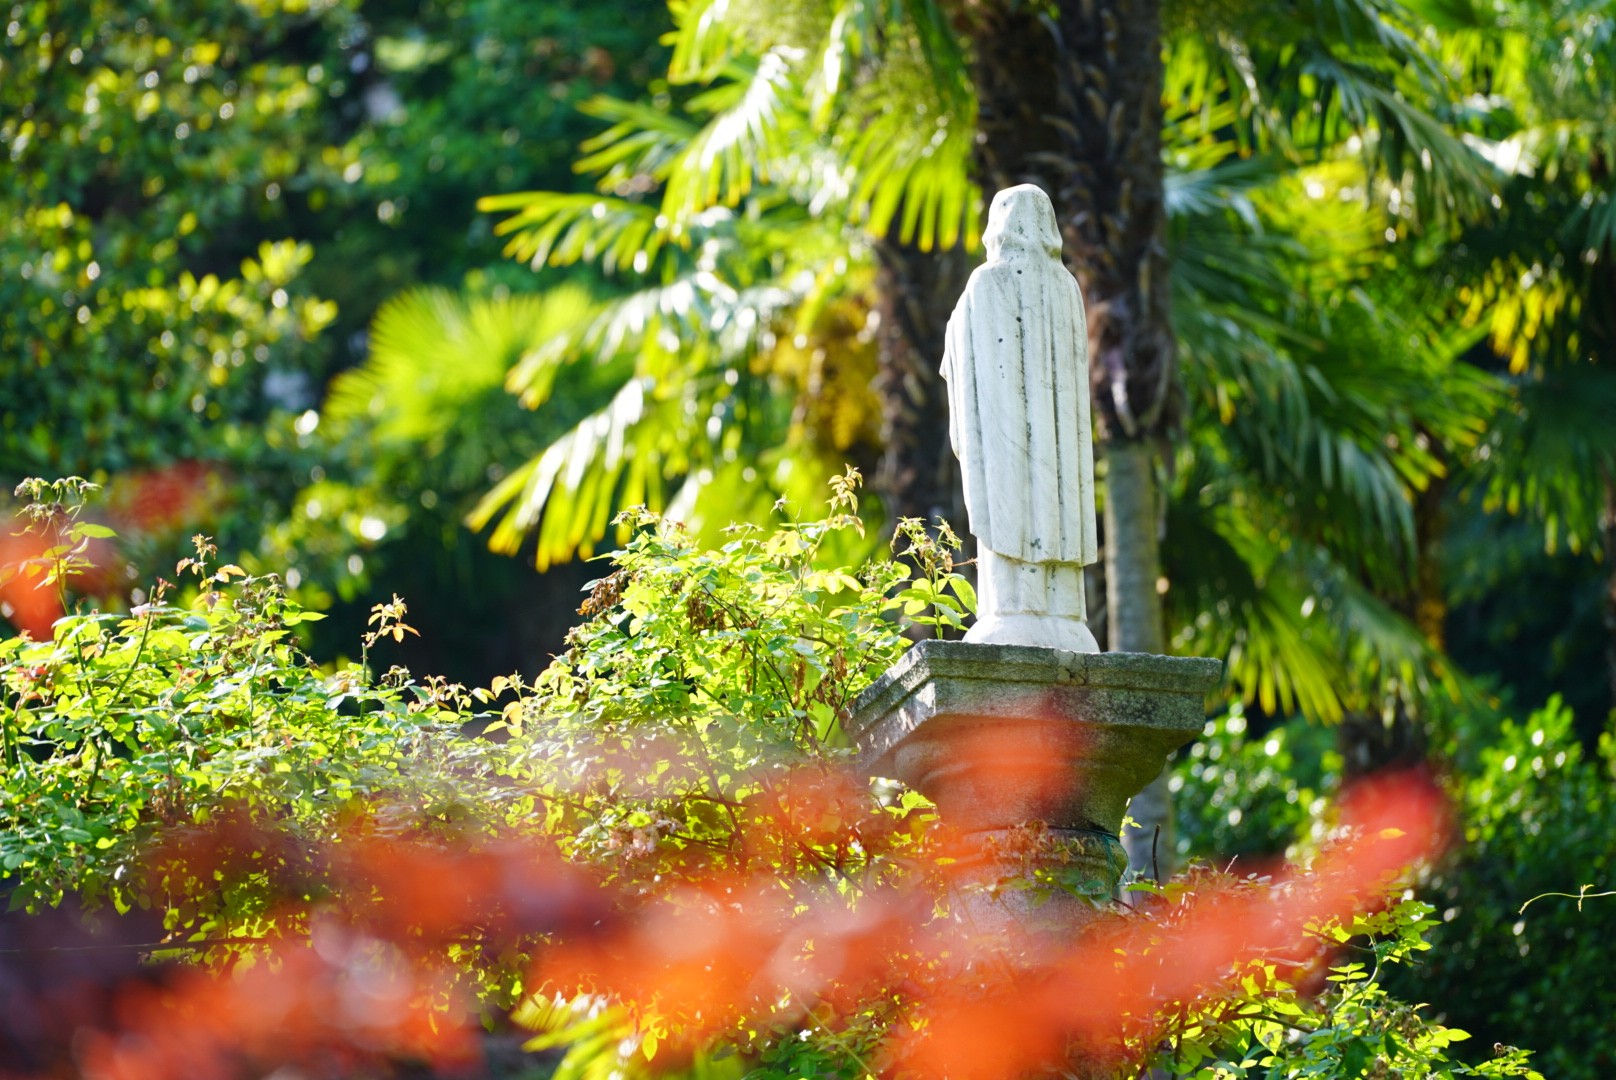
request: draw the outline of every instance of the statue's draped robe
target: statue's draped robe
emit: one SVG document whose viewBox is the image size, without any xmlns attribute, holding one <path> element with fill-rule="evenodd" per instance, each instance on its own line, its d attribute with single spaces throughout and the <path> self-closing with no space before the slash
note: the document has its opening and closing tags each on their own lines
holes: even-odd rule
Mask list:
<svg viewBox="0 0 1616 1080">
<path fill-rule="evenodd" d="M 1038 240 L 1038 229 L 1053 230 L 1053 211 L 1046 222 L 1030 220 L 1039 207 L 1012 202 L 1005 227 L 989 239 L 990 261 L 974 273 L 948 324 L 942 373 L 949 386 L 951 444 L 961 462 L 970 529 L 983 548 L 1025 562 L 1090 564 L 1097 559 L 1086 332 L 1077 280 Z"/>
</svg>

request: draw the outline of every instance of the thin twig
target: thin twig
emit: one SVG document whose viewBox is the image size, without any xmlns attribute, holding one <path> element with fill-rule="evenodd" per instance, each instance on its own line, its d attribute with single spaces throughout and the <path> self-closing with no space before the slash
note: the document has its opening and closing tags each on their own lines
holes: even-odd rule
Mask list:
<svg viewBox="0 0 1616 1080">
<path fill-rule="evenodd" d="M 1556 897 L 1576 899 L 1578 912 L 1582 910 L 1583 899 L 1616 896 L 1616 890 L 1594 893 L 1588 892 L 1594 886 L 1589 884 L 1581 886 L 1577 894 L 1571 894 L 1563 892 L 1546 892 L 1535 896 L 1526 901 L 1518 910 L 1518 914 L 1523 914 L 1528 906 L 1537 900 L 1549 897 Z"/>
<path fill-rule="evenodd" d="M 87 945 L 65 946 L 49 946 L 14 948 L 0 948 L 0 955 L 20 955 L 34 953 L 69 953 L 128 950 L 158 951 L 206 948 L 219 946 L 279 943 L 286 939 L 263 937 L 224 937 L 182 942 L 100 943 Z"/>
</svg>

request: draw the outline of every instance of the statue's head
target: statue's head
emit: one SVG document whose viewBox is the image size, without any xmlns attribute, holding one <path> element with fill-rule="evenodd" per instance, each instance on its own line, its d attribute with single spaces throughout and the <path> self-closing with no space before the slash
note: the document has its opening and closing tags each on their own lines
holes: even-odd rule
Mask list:
<svg viewBox="0 0 1616 1080">
<path fill-rule="evenodd" d="M 993 198 L 983 239 L 990 259 L 999 258 L 1009 253 L 1021 251 L 1039 252 L 1055 259 L 1060 259 L 1062 241 L 1053 207 L 1047 194 L 1036 185 L 1022 184 L 1002 190 Z"/>
</svg>

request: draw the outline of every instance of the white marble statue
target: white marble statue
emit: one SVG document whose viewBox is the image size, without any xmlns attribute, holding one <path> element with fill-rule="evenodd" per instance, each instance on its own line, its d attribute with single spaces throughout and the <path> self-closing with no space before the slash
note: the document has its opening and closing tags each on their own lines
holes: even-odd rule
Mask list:
<svg viewBox="0 0 1616 1080">
<path fill-rule="evenodd" d="M 998 192 L 992 203 L 984 238 L 988 261 L 974 272 L 948 323 L 942 373 L 948 384 L 951 444 L 961 463 L 970 530 L 977 540 L 979 618 L 964 640 L 1098 652 L 1097 642 L 1087 625 L 1082 567 L 1097 558 L 1086 322 L 1077 281 L 1060 261 L 1061 239 L 1050 198 L 1037 186 L 1021 185 Z"/>
</svg>

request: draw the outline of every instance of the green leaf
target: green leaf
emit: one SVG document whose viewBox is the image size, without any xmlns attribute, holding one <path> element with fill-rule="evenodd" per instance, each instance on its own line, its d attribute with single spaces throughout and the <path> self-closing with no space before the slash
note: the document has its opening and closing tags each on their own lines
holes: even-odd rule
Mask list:
<svg viewBox="0 0 1616 1080">
<path fill-rule="evenodd" d="M 1373 1048 L 1362 1038 L 1355 1037 L 1343 1043 L 1340 1076 L 1343 1080 L 1357 1080 L 1364 1075 L 1369 1065 L 1373 1062 L 1375 1055 Z"/>
</svg>

